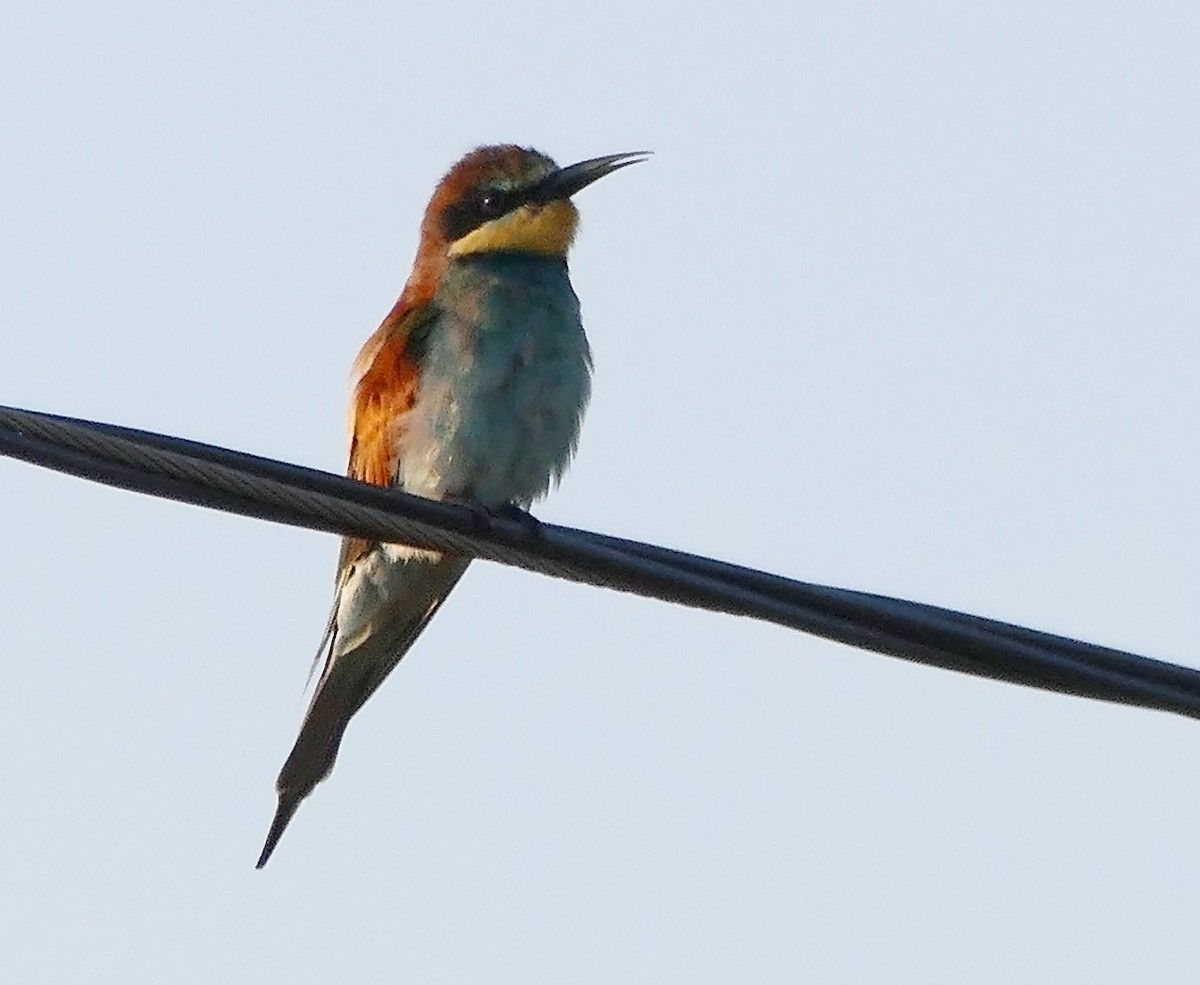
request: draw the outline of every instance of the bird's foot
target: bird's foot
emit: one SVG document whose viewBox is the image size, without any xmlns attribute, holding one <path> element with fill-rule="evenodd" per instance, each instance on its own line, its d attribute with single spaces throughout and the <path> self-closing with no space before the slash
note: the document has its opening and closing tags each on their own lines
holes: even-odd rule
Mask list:
<svg viewBox="0 0 1200 985">
<path fill-rule="evenodd" d="M 442 502 L 462 508 L 468 511 L 470 517 L 471 531 L 475 533 L 490 533 L 494 531 L 494 517 L 491 511 L 474 499 L 464 496 L 447 495 L 442 498 Z"/>
<path fill-rule="evenodd" d="M 517 523 L 530 537 L 542 537 L 542 523 L 527 510 L 515 504 L 509 503 L 492 511 L 497 517 Z"/>
<path fill-rule="evenodd" d="M 488 507 L 469 497 L 447 496 L 442 501 L 468 509 L 470 514 L 473 528 L 476 532 L 497 533 L 497 522 L 518 524 L 529 537 L 541 537 L 542 523 L 526 510 L 514 504 L 506 504 L 493 508 Z"/>
</svg>

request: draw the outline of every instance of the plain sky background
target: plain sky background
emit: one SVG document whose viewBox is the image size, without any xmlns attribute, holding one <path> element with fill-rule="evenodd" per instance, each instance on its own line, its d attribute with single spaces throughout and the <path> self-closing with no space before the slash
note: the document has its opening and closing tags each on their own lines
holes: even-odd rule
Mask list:
<svg viewBox="0 0 1200 985">
<path fill-rule="evenodd" d="M 347 368 L 402 286 L 428 192 L 449 163 L 478 142 L 522 141 L 567 161 L 648 147 L 656 157 L 582 193 L 583 229 L 571 265 L 596 357 L 595 392 L 576 465 L 541 517 L 716 555 L 799 577 L 938 603 L 1193 665 L 1200 664 L 1197 363 L 1200 359 L 1200 9 L 1193 3 L 636 3 L 8 4 L 0 18 L 0 402 L 146 427 L 342 471 Z M 765 627 L 479 564 L 351 730 L 335 775 L 305 804 L 266 871 L 252 870 L 274 806 L 273 782 L 303 712 L 305 677 L 329 604 L 336 539 L 162 503 L 0 460 L 3 686 L 0 690 L 0 961 L 5 982 L 836 983 L 1195 982 L 1200 961 L 1200 723 L 959 677 Z"/>
</svg>

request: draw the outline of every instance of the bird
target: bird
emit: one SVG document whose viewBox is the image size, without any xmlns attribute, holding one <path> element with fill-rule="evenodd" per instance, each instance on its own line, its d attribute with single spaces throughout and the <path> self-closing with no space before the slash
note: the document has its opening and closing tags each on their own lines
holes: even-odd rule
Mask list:
<svg viewBox="0 0 1200 985">
<path fill-rule="evenodd" d="M 560 480 L 574 452 L 591 387 L 591 353 L 566 263 L 579 223 L 573 196 L 600 178 L 647 158 L 647 152 L 612 154 L 561 167 L 541 151 L 512 144 L 480 146 L 457 161 L 439 181 L 423 215 L 414 265 L 397 301 L 361 349 L 351 371 L 349 477 L 436 500 L 461 502 L 487 512 L 525 511 Z M 316 657 L 321 669 L 298 735 L 276 781 L 277 807 L 256 868 L 265 867 L 301 802 L 332 771 L 348 723 L 408 651 L 465 572 L 470 559 L 402 545 L 346 537 L 338 560 L 333 607 Z"/>
</svg>

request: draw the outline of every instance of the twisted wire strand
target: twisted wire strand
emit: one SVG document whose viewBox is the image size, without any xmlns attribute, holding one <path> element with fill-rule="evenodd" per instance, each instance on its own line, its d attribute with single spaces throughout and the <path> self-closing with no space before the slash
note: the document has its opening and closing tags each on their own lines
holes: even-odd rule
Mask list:
<svg viewBox="0 0 1200 985">
<path fill-rule="evenodd" d="M 705 557 L 592 532 L 487 514 L 466 506 L 432 501 L 308 468 L 162 434 L 0 406 L 0 454 L 117 487 L 283 524 L 473 556 L 556 577 L 698 608 L 755 618 L 890 656 L 977 676 L 1100 700 L 1141 706 L 1200 718 L 1200 670 L 918 602 L 803 582 Z"/>
</svg>

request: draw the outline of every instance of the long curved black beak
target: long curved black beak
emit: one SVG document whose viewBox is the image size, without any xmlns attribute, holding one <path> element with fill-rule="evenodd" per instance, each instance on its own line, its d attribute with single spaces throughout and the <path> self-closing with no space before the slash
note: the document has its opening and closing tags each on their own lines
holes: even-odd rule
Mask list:
<svg viewBox="0 0 1200 985">
<path fill-rule="evenodd" d="M 525 197 L 527 201 L 538 203 L 567 199 L 595 181 L 621 168 L 644 161 L 650 156 L 650 152 L 628 152 L 589 159 L 557 170 L 549 175 L 529 190 Z"/>
</svg>

